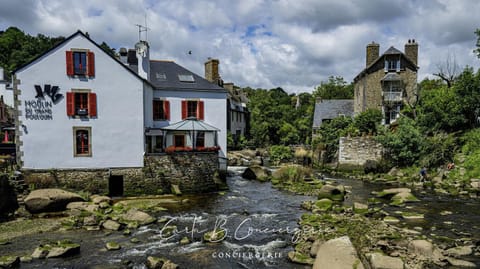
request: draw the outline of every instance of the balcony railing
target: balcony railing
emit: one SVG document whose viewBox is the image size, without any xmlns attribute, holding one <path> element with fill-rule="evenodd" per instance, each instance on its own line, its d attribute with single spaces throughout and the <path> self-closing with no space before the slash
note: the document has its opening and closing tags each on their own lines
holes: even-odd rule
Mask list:
<svg viewBox="0 0 480 269">
<path fill-rule="evenodd" d="M 382 93 L 384 102 L 385 101 L 391 101 L 398 102 L 402 101 L 402 92 L 398 91 L 383 91 Z"/>
</svg>

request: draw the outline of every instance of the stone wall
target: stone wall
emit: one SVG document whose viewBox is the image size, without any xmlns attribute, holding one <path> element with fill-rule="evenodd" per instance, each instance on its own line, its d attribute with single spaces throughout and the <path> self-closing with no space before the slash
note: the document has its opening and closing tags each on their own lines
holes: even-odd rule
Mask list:
<svg viewBox="0 0 480 269">
<path fill-rule="evenodd" d="M 340 165 L 344 165 L 363 166 L 367 160 L 375 160 L 379 161 L 382 157 L 383 149 L 382 145 L 376 142 L 373 138 L 369 137 L 341 137 L 339 142 L 338 163 Z"/>
<path fill-rule="evenodd" d="M 28 186 L 35 189 L 42 188 L 60 187 L 76 191 L 85 191 L 91 193 L 109 194 L 110 190 L 109 182 L 112 177 L 123 178 L 123 192 L 125 196 L 131 196 L 148 195 L 170 193 L 171 185 L 178 185 L 182 193 L 196 193 L 213 191 L 217 190 L 218 153 L 213 152 L 211 153 L 176 153 L 169 155 L 164 155 L 146 156 L 144 160 L 145 167 L 141 168 L 122 168 L 100 169 L 73 169 L 27 170 L 23 170 L 25 181 Z"/>
</svg>

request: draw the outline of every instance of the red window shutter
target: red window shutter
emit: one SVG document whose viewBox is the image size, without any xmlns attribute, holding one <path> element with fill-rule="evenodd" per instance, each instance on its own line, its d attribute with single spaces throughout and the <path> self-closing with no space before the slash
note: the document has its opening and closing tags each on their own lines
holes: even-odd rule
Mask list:
<svg viewBox="0 0 480 269">
<path fill-rule="evenodd" d="M 87 58 L 88 64 L 88 76 L 92 76 L 91 77 L 95 76 L 95 60 L 94 53 L 89 51 L 88 54 L 88 60 Z"/>
<path fill-rule="evenodd" d="M 75 112 L 74 94 L 73 92 L 67 92 L 67 100 L 66 104 L 67 116 L 74 116 Z"/>
<path fill-rule="evenodd" d="M 203 101 L 199 101 L 198 104 L 197 109 L 198 109 L 197 113 L 198 119 L 203 120 L 204 120 L 204 103 Z"/>
<path fill-rule="evenodd" d="M 170 120 L 170 104 L 168 100 L 164 100 L 166 101 L 163 101 L 163 106 L 165 115 L 165 119 L 168 120 Z"/>
<path fill-rule="evenodd" d="M 182 120 L 187 118 L 188 107 L 187 106 L 187 101 L 185 100 L 180 101 L 183 103 L 181 103 L 182 107 Z"/>
<path fill-rule="evenodd" d="M 68 76 L 73 76 L 74 74 L 73 54 L 73 52 L 71 51 L 66 51 L 66 72 Z"/>
<path fill-rule="evenodd" d="M 96 93 L 89 93 L 88 98 L 88 112 L 90 117 L 96 117 L 97 115 L 97 106 Z"/>
</svg>

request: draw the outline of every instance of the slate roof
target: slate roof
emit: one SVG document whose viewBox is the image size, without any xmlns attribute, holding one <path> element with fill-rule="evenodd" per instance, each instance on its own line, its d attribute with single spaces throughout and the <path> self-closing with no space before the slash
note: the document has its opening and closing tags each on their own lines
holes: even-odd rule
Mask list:
<svg viewBox="0 0 480 269">
<path fill-rule="evenodd" d="M 313 120 L 313 128 L 319 128 L 321 125 L 323 120 L 328 119 L 332 119 L 337 118 L 341 113 L 347 117 L 353 117 L 353 111 L 354 99 L 329 99 L 331 100 L 326 100 L 316 101 L 315 108 Z"/>
<path fill-rule="evenodd" d="M 392 45 L 389 49 L 384 52 L 384 55 L 398 54 L 402 54 L 404 53 L 394 47 Z"/>
<path fill-rule="evenodd" d="M 190 90 L 205 91 L 226 92 L 225 89 L 215 84 L 210 82 L 204 78 L 194 73 L 172 61 L 166 61 L 150 60 L 150 81 L 154 87 L 158 89 L 179 90 L 185 90 L 192 91 Z M 184 82 L 179 79 L 179 75 L 193 75 L 193 82 Z"/>
</svg>

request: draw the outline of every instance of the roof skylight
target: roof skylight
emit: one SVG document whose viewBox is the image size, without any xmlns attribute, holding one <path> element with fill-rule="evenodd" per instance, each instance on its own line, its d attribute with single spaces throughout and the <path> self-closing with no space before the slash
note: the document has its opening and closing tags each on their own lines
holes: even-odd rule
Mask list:
<svg viewBox="0 0 480 269">
<path fill-rule="evenodd" d="M 187 82 L 191 83 L 195 82 L 194 78 L 192 74 L 179 74 L 178 77 L 181 82 Z"/>
</svg>

